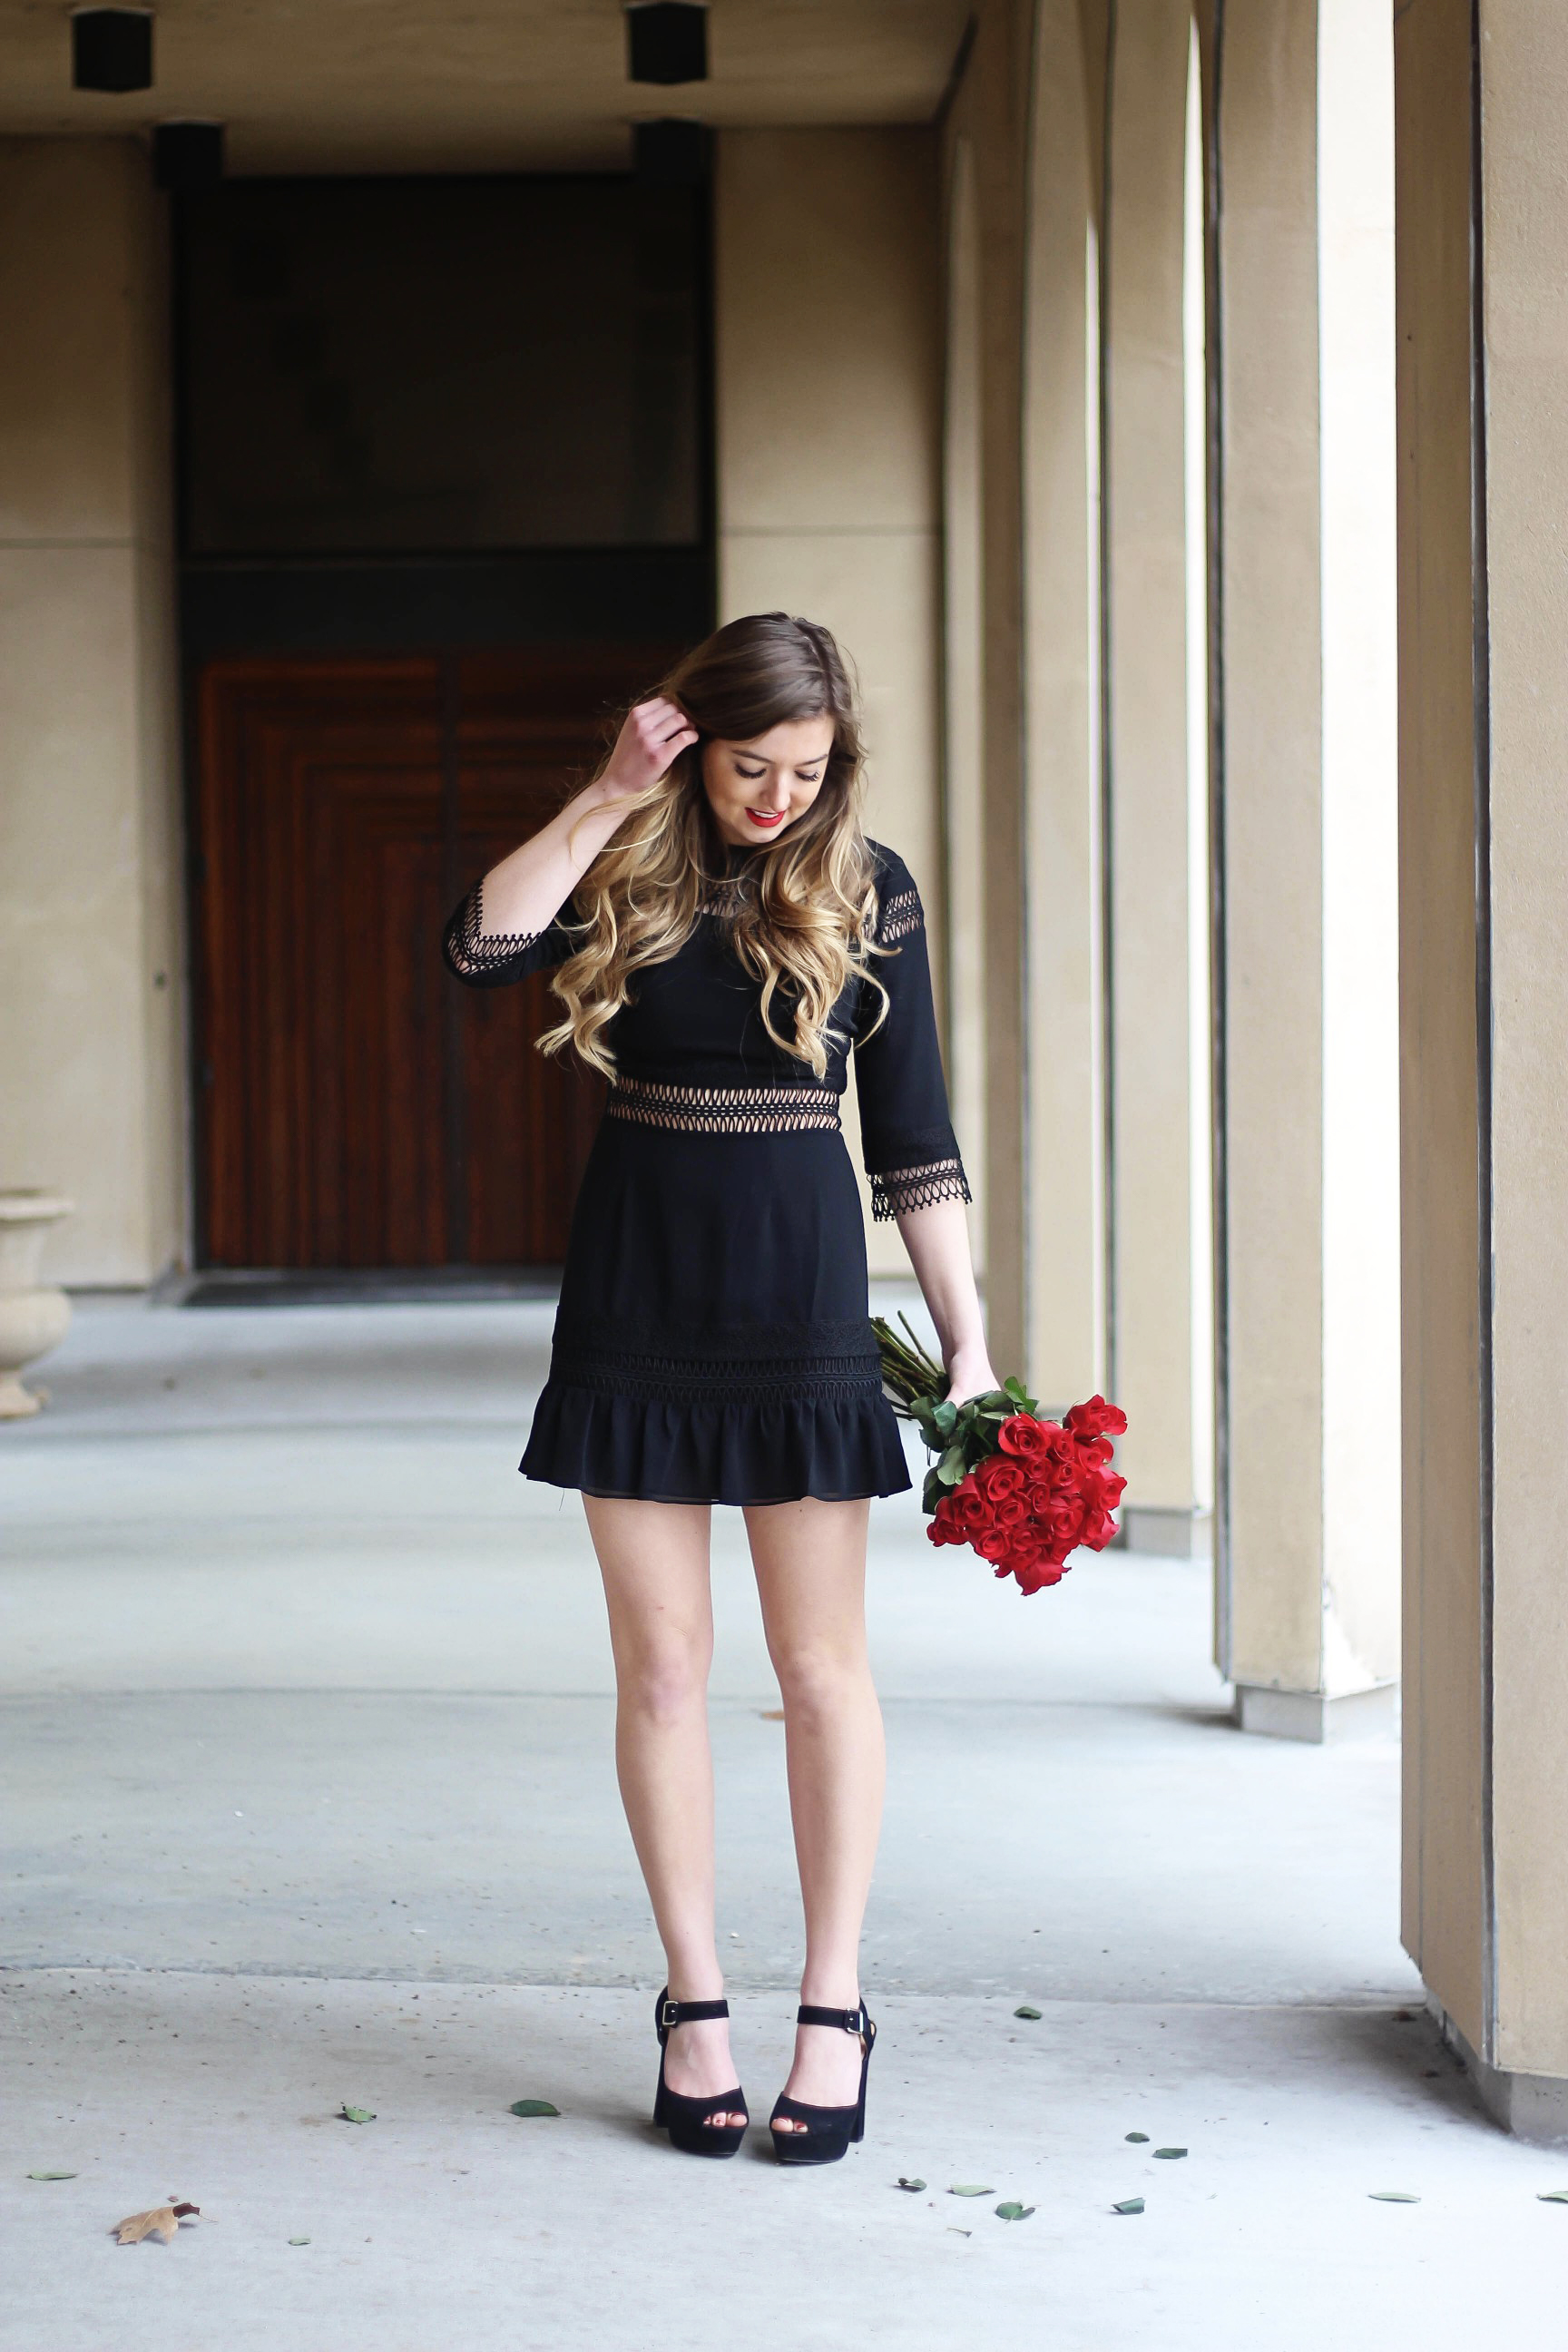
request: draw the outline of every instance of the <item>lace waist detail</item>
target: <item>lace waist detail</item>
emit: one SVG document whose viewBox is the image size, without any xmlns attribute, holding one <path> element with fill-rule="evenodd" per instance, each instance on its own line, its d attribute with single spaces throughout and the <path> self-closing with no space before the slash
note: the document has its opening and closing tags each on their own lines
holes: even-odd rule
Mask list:
<svg viewBox="0 0 1568 2352">
<path fill-rule="evenodd" d="M 831 1087 L 811 1085 L 782 1084 L 739 1087 L 670 1084 L 626 1077 L 613 1082 L 605 1102 L 605 1116 L 677 1131 L 699 1134 L 765 1134 L 797 1131 L 837 1131 L 840 1127 L 840 1097 Z"/>
</svg>

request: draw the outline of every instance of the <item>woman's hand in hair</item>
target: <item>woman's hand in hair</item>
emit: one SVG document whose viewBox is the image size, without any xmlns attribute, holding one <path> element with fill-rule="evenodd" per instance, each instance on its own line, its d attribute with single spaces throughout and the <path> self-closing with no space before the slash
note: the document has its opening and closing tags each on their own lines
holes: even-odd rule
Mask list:
<svg viewBox="0 0 1568 2352">
<path fill-rule="evenodd" d="M 624 801 L 643 793 L 665 775 L 679 754 L 698 741 L 698 733 L 679 706 L 666 698 L 655 698 L 635 706 L 626 717 L 610 756 L 597 781 L 595 791 L 602 803 Z"/>
</svg>

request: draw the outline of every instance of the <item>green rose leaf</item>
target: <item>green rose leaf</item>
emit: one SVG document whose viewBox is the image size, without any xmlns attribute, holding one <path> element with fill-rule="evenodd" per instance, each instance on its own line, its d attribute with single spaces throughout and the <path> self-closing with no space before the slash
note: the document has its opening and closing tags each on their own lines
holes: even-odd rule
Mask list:
<svg viewBox="0 0 1568 2352">
<path fill-rule="evenodd" d="M 75 2179 L 79 2177 L 75 2171 L 36 2169 L 29 2171 L 26 2177 L 35 2181 L 57 2181 Z"/>
<path fill-rule="evenodd" d="M 1114 2204 L 1111 2210 L 1118 2214 L 1142 2214 L 1145 2210 L 1144 2200 L 1141 2197 L 1135 2197 Z"/>
<path fill-rule="evenodd" d="M 1147 2144 L 1151 2136 L 1140 2131 L 1132 2131 L 1124 2136 L 1129 2143 L 1142 2144 Z"/>
<path fill-rule="evenodd" d="M 994 2190 L 989 2185 L 980 2184 L 952 2184 L 947 2193 L 964 2198 L 973 2198 L 994 2194 Z"/>
<path fill-rule="evenodd" d="M 1395 2191 L 1375 2191 L 1367 2193 L 1373 2200 L 1412 2204 L 1421 2201 L 1420 2197 L 1410 2192 Z"/>
<path fill-rule="evenodd" d="M 1164 2159 L 1174 2159 L 1184 2158 L 1189 2151 L 1184 2147 L 1155 2147 L 1152 2152 L 1155 2158 Z"/>
<path fill-rule="evenodd" d="M 951 1436 L 958 1417 L 958 1410 L 950 1401 L 944 1400 L 931 1412 L 931 1418 L 937 1429 L 944 1437 Z"/>
<path fill-rule="evenodd" d="M 967 1465 L 963 1446 L 956 1444 L 947 1449 L 937 1466 L 937 1475 L 944 1486 L 955 1486 L 965 1475 Z"/>
<path fill-rule="evenodd" d="M 291 2237 L 288 2242 L 289 2245 L 296 2247 L 309 2245 L 311 2242 L 308 2236 Z"/>
<path fill-rule="evenodd" d="M 338 2110 L 339 2118 L 362 2126 L 376 2119 L 375 2112 L 345 2104 Z"/>
<path fill-rule="evenodd" d="M 1538 2192 L 1538 2201 L 1557 2202 L 1568 2205 L 1568 2189 L 1562 2189 L 1545 2192 Z"/>
<path fill-rule="evenodd" d="M 1037 2022 L 1042 2019 L 1043 2013 L 1038 2008 L 1027 2005 L 1019 2005 L 1013 2012 L 1015 2018 Z"/>
<path fill-rule="evenodd" d="M 900 2189 L 911 2193 L 917 2193 L 925 2189 L 928 2185 L 923 2179 L 904 2177 L 900 2176 L 896 2184 Z"/>
<path fill-rule="evenodd" d="M 1020 2221 L 1032 2215 L 1036 2210 L 1033 2206 L 1025 2206 L 1017 2201 L 1009 2200 L 999 2203 L 995 2209 L 996 2217 L 1009 2222 Z"/>
<path fill-rule="evenodd" d="M 923 1511 L 929 1516 L 932 1514 L 946 1491 L 939 1468 L 933 1466 L 927 1472 L 922 1488 L 921 1504 Z"/>
<path fill-rule="evenodd" d="M 561 2111 L 552 2104 L 544 2100 L 524 2098 L 511 2104 L 508 2112 L 521 2117 L 557 2117 Z"/>
</svg>

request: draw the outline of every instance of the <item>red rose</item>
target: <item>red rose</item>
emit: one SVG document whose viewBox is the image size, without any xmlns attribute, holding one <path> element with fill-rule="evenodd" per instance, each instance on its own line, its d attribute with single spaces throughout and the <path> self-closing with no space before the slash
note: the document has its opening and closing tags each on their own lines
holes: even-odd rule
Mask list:
<svg viewBox="0 0 1568 2352">
<path fill-rule="evenodd" d="M 1049 1450 L 1049 1433 L 1057 1428 L 1055 1424 L 1043 1423 L 1032 1415 L 1020 1412 L 1011 1415 L 1001 1423 L 997 1435 L 997 1444 L 1002 1453 L 1012 1455 L 1026 1465 L 1037 1465 Z"/>
<path fill-rule="evenodd" d="M 1093 1439 L 1106 1434 L 1118 1435 L 1124 1433 L 1127 1428 L 1126 1416 L 1120 1409 L 1108 1403 L 1102 1396 L 1096 1394 L 1084 1402 L 1073 1406 L 1066 1416 L 1067 1427 L 1078 1437 Z"/>
<path fill-rule="evenodd" d="M 1022 1492 L 1025 1486 L 1025 1472 L 1018 1462 L 1000 1453 L 990 1455 L 972 1475 L 978 1489 L 988 1500 L 994 1501 L 1005 1496 Z"/>
</svg>

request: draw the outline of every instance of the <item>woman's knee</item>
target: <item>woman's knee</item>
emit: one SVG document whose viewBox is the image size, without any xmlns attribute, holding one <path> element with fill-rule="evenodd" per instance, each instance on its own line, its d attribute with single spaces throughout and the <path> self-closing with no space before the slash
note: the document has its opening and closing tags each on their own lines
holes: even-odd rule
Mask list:
<svg viewBox="0 0 1568 2352">
<path fill-rule="evenodd" d="M 616 1674 L 621 1701 L 633 1706 L 640 1716 L 658 1725 L 678 1722 L 705 1703 L 711 1647 L 710 1641 L 694 1639 L 687 1642 L 666 1642 L 639 1650 L 633 1657 L 622 1661 Z"/>
<path fill-rule="evenodd" d="M 869 1670 L 864 1644 L 858 1641 L 843 1644 L 817 1640 L 796 1644 L 774 1646 L 773 1659 L 786 1714 L 800 1719 L 838 1714 L 869 1685 Z"/>
</svg>

